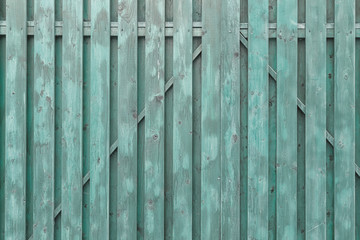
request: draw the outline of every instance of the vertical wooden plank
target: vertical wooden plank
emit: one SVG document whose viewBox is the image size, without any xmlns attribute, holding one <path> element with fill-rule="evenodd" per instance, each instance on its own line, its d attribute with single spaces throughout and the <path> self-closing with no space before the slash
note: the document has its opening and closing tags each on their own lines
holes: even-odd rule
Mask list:
<svg viewBox="0 0 360 240">
<path fill-rule="evenodd" d="M 54 173 L 55 115 L 55 45 L 54 23 L 55 21 L 54 10 L 54 1 L 42 0 L 36 0 L 34 6 L 35 11 L 34 16 L 35 21 L 34 24 L 34 97 L 34 171 L 34 205 L 33 210 L 34 220 L 33 239 L 51 239 L 54 235 Z"/>
<path fill-rule="evenodd" d="M 355 176 L 354 172 L 355 152 L 355 1 L 351 0 L 335 0 L 335 92 L 335 96 L 334 143 L 334 171 L 334 185 L 335 197 L 334 201 L 335 213 L 335 239 L 355 239 Z"/>
<path fill-rule="evenodd" d="M 306 191 L 305 195 L 306 199 L 306 232 L 305 234 L 307 239 L 325 239 L 326 235 L 326 135 L 326 76 L 326 8 L 326 0 L 318 1 L 307 0 L 306 3 L 306 95 L 306 120 L 305 127 L 306 131 L 305 135 L 306 141 L 305 151 L 306 157 L 305 171 L 306 177 Z"/>
<path fill-rule="evenodd" d="M 154 1 L 146 0 L 146 13 L 145 11 L 146 18 L 145 49 L 145 111 L 146 115 L 145 126 L 145 152 L 144 175 L 145 194 L 144 198 L 144 239 L 164 239 L 164 136 L 164 100 L 165 96 L 164 89 L 164 75 L 165 23 L 165 0 Z"/>
<path fill-rule="evenodd" d="M 137 59 L 138 37 L 137 30 L 137 1 L 129 0 L 119 0 L 118 4 L 119 14 L 118 20 L 119 22 L 118 48 L 118 78 L 119 82 L 118 87 L 118 157 L 118 189 L 117 200 L 118 204 L 117 208 L 120 215 L 117 219 L 117 239 L 136 239 L 137 231 L 137 133 L 138 118 L 137 115 Z"/>
<path fill-rule="evenodd" d="M 172 239 L 192 239 L 192 130 L 192 38 L 192 0 L 175 0 L 173 4 L 174 33 L 173 40 L 174 47 L 173 64 L 174 81 L 173 90 L 174 101 L 173 106 L 173 194 L 173 220 Z"/>
<path fill-rule="evenodd" d="M 201 100 L 202 104 L 201 115 L 201 205 L 201 239 L 217 239 L 221 237 L 221 143 L 221 79 L 220 75 L 221 61 L 221 20 L 219 12 L 221 9 L 221 0 L 202 1 L 203 7 L 202 20 L 203 26 L 202 49 L 202 80 L 202 85 Z"/>
<path fill-rule="evenodd" d="M 277 203 L 276 207 L 277 211 L 277 229 L 276 234 L 278 239 L 295 239 L 297 232 L 297 132 L 297 40 L 297 0 L 277 0 L 277 7 L 278 12 L 277 17 L 277 150 L 276 154 L 277 162 Z"/>
<path fill-rule="evenodd" d="M 92 25 L 91 28 L 91 50 L 90 65 L 91 69 L 90 96 L 90 172 L 91 179 L 90 190 L 90 239 L 109 239 L 109 140 L 110 118 L 110 24 L 110 0 L 103 1 L 91 0 L 91 6 Z"/>
<path fill-rule="evenodd" d="M 5 112 L 4 116 L 5 120 L 5 190 L 4 194 L 5 200 L 5 228 L 5 239 L 25 239 L 26 230 L 26 226 L 25 222 L 26 218 L 26 126 L 26 80 L 27 54 L 26 45 L 27 41 L 26 20 L 26 1 L 22 0 L 8 0 L 6 3 L 7 12 L 6 61 L 5 95 Z"/>
<path fill-rule="evenodd" d="M 83 94 L 83 70 L 82 66 L 83 62 L 83 9 L 81 1 L 63 0 L 63 47 L 62 90 L 62 184 L 62 216 L 61 233 L 62 239 L 82 239 L 82 143 L 82 136 L 83 110 L 82 112 Z"/>
<path fill-rule="evenodd" d="M 221 70 L 221 237 L 224 239 L 240 239 L 240 146 L 240 36 L 239 32 L 240 26 L 240 0 L 233 0 L 229 1 L 222 1 L 221 37 L 221 61 L 222 65 Z"/>
<path fill-rule="evenodd" d="M 268 135 L 268 118 L 269 114 L 268 99 L 269 86 L 267 69 L 268 63 L 268 0 L 248 1 L 249 20 L 248 51 L 248 151 L 248 239 L 267 239 L 268 235 Z"/>
</svg>

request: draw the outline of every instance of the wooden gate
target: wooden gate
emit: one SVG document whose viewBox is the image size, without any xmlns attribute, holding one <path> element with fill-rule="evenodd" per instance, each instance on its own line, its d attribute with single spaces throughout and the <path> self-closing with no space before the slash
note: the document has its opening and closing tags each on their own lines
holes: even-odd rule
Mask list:
<svg viewBox="0 0 360 240">
<path fill-rule="evenodd" d="M 360 0 L 100 0 L 0 0 L 0 239 L 302 239 L 360 239 L 360 86 Z"/>
</svg>

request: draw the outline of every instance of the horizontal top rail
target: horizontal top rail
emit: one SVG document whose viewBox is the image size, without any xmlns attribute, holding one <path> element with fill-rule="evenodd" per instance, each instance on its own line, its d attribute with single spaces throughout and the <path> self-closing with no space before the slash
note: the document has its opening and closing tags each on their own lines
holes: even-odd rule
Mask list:
<svg viewBox="0 0 360 240">
<path fill-rule="evenodd" d="M 193 37 L 200 37 L 203 35 L 202 26 L 202 22 L 193 22 Z M 165 22 L 165 37 L 172 37 L 174 31 L 173 26 L 173 22 Z M 277 27 L 277 23 L 269 23 L 269 38 L 276 38 Z M 63 21 L 55 21 L 55 36 L 62 36 Z M 305 38 L 306 23 L 298 23 L 298 38 Z M 327 33 L 327 38 L 333 38 L 335 32 L 334 27 L 334 23 L 326 23 Z M 91 22 L 87 21 L 84 21 L 83 26 L 83 32 L 84 36 L 90 36 L 91 28 Z M 138 22 L 138 36 L 143 37 L 145 36 L 146 22 Z M 27 32 L 29 36 L 34 35 L 34 21 L 27 21 Z M 240 31 L 243 36 L 247 38 L 248 30 L 248 23 L 240 23 Z M 111 36 L 118 36 L 118 22 L 111 22 Z M 7 30 L 6 25 L 6 21 L 0 21 L 0 35 L 6 35 Z M 355 24 L 356 33 L 356 37 L 360 37 L 360 23 Z"/>
</svg>

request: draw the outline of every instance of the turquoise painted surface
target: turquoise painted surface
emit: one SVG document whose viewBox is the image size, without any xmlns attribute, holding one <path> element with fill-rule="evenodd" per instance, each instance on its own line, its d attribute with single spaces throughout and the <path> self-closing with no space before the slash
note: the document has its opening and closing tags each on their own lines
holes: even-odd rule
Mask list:
<svg viewBox="0 0 360 240">
<path fill-rule="evenodd" d="M 0 0 L 0 239 L 11 239 L 15 233 L 22 239 L 87 239 L 101 237 L 105 239 L 247 239 L 256 234 L 258 239 L 307 238 L 330 239 L 343 234 L 349 239 L 359 239 L 360 209 L 360 170 L 353 163 L 359 164 L 359 76 L 359 31 L 353 24 L 360 21 L 359 0 L 342 2 L 333 0 L 255 1 L 236 0 L 207 2 L 198 0 L 153 2 L 144 0 L 71 1 L 65 0 L 45 1 L 29 0 L 19 8 L 18 1 Z M 8 147 L 9 136 L 14 136 L 22 159 L 16 173 L 23 172 L 19 178 L 12 170 Z M 21 204 L 21 218 L 14 218 L 16 209 L 8 206 L 11 195 Z M 27 61 L 20 72 L 14 72 L 14 60 L 8 54 Z M 12 109 L 25 114 L 16 114 L 15 130 L 5 116 Z M 51 105 L 41 102 L 41 89 L 51 92 Z M 325 22 L 352 29 L 347 32 L 337 32 Z M 214 152 L 214 164 L 207 164 L 206 152 Z M 262 104 L 261 118 L 255 115 L 258 99 Z M 264 95 L 251 95 L 253 88 L 263 89 Z M 35 111 L 39 107 L 50 114 L 50 119 Z M 156 164 L 159 173 L 150 172 L 149 164 Z M 153 106 L 148 98 L 155 95 L 159 101 Z M 10 192 L 11 178 L 19 192 Z M 352 142 L 351 147 L 340 145 L 338 140 Z M 99 166 L 94 155 L 101 155 L 104 160 Z M 153 132 L 161 132 L 153 145 Z M 14 102 L 12 98 L 11 84 L 15 84 Z M 50 68 L 43 67 L 41 59 L 49 63 Z M 20 40 L 23 44 L 10 54 Z M 36 144 L 45 143 L 43 152 Z M 348 53 L 353 62 L 346 63 Z M 344 90 L 352 94 L 335 94 Z M 42 204 L 41 197 L 51 199 Z M 13 103 L 26 108 L 13 108 Z M 284 201 L 290 196 L 297 201 Z M 13 37 L 21 32 L 22 39 Z M 346 81 L 344 72 L 351 73 Z M 260 164 L 257 154 L 264 157 Z M 20 81 L 13 81 L 21 73 Z M 343 210 L 346 203 L 352 207 Z M 261 131 L 263 138 L 256 136 Z"/>
</svg>

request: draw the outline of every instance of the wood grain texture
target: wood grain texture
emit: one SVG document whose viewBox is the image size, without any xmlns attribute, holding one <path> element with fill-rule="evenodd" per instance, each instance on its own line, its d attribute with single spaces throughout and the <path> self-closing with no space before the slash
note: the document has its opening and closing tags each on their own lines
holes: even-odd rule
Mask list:
<svg viewBox="0 0 360 240">
<path fill-rule="evenodd" d="M 27 58 L 26 39 L 26 1 L 21 0 L 11 1 L 7 0 L 6 3 L 8 17 L 7 20 L 8 30 L 6 40 L 6 73 L 4 90 L 5 94 L 5 105 L 4 120 L 5 124 L 4 135 L 4 152 L 5 156 L 4 160 L 4 180 L 2 176 L 1 178 L 4 182 L 4 197 L 4 235 L 0 234 L 5 239 L 25 239 L 26 225 L 25 221 L 26 213 L 26 123 L 26 94 L 27 90 L 26 77 Z"/>
<path fill-rule="evenodd" d="M 34 5 L 34 33 L 34 109 L 34 175 L 33 222 L 34 226 L 33 231 L 33 239 L 51 239 L 54 235 L 54 226 L 53 222 L 54 214 L 54 177 L 55 123 L 55 36 L 54 29 L 55 15 L 54 10 L 55 8 L 54 1 L 37 0 Z"/>
<path fill-rule="evenodd" d="M 82 195 L 83 189 L 82 172 L 83 164 L 82 160 L 83 156 L 83 124 L 83 61 L 83 12 L 82 3 L 78 1 L 63 0 L 63 31 L 62 48 L 63 52 L 62 57 L 62 116 L 62 180 L 61 203 L 62 207 L 61 222 L 61 235 L 62 239 L 82 239 Z"/>
<path fill-rule="evenodd" d="M 355 176 L 354 172 L 355 152 L 355 38 L 354 34 L 355 28 L 355 2 L 350 0 L 335 0 L 335 38 L 335 85 L 334 102 L 335 106 L 334 113 L 334 189 L 334 202 L 335 214 L 334 225 L 335 239 L 355 239 Z"/>
<path fill-rule="evenodd" d="M 144 204 L 144 239 L 164 239 L 164 140 L 165 136 L 164 127 L 164 100 L 165 96 L 164 87 L 164 82 L 165 40 L 165 0 L 154 1 L 146 0 L 146 8 L 145 17 L 147 26 L 145 36 L 145 111 L 146 115 L 145 126 L 145 145 L 144 180 L 145 187 Z"/>
<path fill-rule="evenodd" d="M 324 7 L 327 1 L 323 0 L 314 1 L 306 0 L 306 23 L 307 21 L 306 35 L 306 121 L 305 125 L 306 129 L 305 133 L 306 143 L 305 149 L 306 153 L 305 160 L 306 188 L 305 199 L 306 212 L 305 237 L 311 239 L 326 239 L 326 142 L 325 138 L 326 128 L 326 61 L 323 60 L 327 58 L 326 49 L 326 10 Z"/>
<path fill-rule="evenodd" d="M 221 136 L 221 71 L 221 15 L 218 13 L 221 12 L 221 0 L 202 1 L 202 10 L 203 33 L 202 42 L 202 68 L 201 105 L 201 239 L 217 239 L 221 237 Z"/>
<path fill-rule="evenodd" d="M 221 237 L 224 239 L 240 239 L 240 146 L 240 34 L 238 29 L 240 28 L 240 0 L 233 0 L 229 1 L 222 1 L 222 7 L 221 11 L 222 15 L 221 24 L 221 93 L 221 183 Z"/>
<path fill-rule="evenodd" d="M 118 17 L 119 25 L 118 48 L 118 108 L 118 139 L 121 139 L 118 143 L 118 180 L 117 184 L 118 188 L 117 197 L 117 209 L 119 216 L 117 219 L 117 239 L 136 239 L 137 231 L 137 146 L 138 127 L 137 92 L 137 86 L 138 80 L 137 71 L 137 53 L 138 48 L 137 19 L 137 1 L 129 0 L 120 0 L 118 3 Z"/>
<path fill-rule="evenodd" d="M 193 93 L 192 84 L 192 64 L 193 60 L 192 55 L 193 38 L 192 33 L 192 0 L 175 0 L 173 4 L 173 17 L 175 32 L 174 30 L 173 45 L 174 52 L 173 55 L 173 73 L 174 77 L 173 92 L 173 185 L 173 218 L 172 239 L 192 239 L 192 146 L 192 136 L 193 132 L 192 113 L 192 99 Z"/>
<path fill-rule="evenodd" d="M 110 117 L 110 1 L 103 1 L 91 0 L 91 7 L 92 24 L 91 29 L 91 43 L 90 72 L 91 76 L 90 85 L 90 173 L 91 180 L 90 185 L 90 239 L 109 239 L 109 145 Z"/>
<path fill-rule="evenodd" d="M 268 10 L 268 0 L 248 1 L 249 21 L 248 54 L 248 207 L 248 239 L 268 239 L 268 162 L 269 158 L 268 153 L 269 144 L 268 135 L 269 132 L 268 125 L 269 110 L 268 103 L 269 84 L 268 79 L 268 23 L 269 19 Z"/>
<path fill-rule="evenodd" d="M 297 21 L 297 0 L 278 0 L 277 3 L 277 95 L 277 139 L 276 162 L 277 183 L 276 190 L 276 220 L 276 234 L 278 239 L 295 239 L 297 232 L 297 137 Z"/>
</svg>

